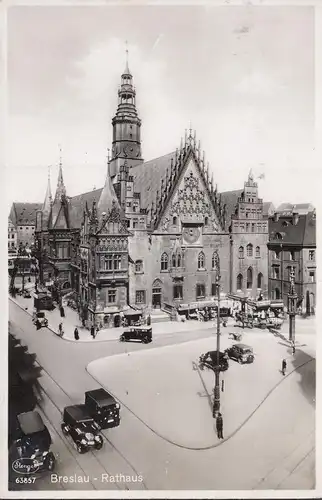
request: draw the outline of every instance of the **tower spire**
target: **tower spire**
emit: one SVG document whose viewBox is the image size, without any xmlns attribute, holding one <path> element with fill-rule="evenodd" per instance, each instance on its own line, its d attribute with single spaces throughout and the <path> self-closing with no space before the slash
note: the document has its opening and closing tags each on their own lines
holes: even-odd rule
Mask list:
<svg viewBox="0 0 322 500">
<path fill-rule="evenodd" d="M 63 196 L 66 196 L 66 189 L 64 183 L 63 177 L 62 162 L 62 149 L 60 144 L 59 147 L 60 154 L 59 159 L 59 168 L 57 185 L 55 197 L 55 199 L 60 199 L 62 195 Z"/>
<path fill-rule="evenodd" d="M 126 61 L 125 68 L 124 72 L 122 76 L 129 75 L 127 76 L 132 76 L 129 69 L 129 54 L 128 47 L 128 43 L 127 41 L 125 42 L 126 48 L 125 52 L 126 54 Z"/>
<path fill-rule="evenodd" d="M 44 201 L 42 208 L 42 212 L 49 215 L 50 209 L 51 209 L 52 201 L 51 185 L 50 180 L 50 166 L 48 166 L 48 177 L 46 193 Z"/>
</svg>

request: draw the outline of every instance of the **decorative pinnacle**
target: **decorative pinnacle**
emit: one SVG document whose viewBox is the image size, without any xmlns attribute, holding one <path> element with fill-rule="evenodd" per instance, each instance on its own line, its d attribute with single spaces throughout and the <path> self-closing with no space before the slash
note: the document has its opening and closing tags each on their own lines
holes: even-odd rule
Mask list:
<svg viewBox="0 0 322 500">
<path fill-rule="evenodd" d="M 125 43 L 126 47 L 126 51 L 125 49 L 126 55 L 126 61 L 125 70 L 123 74 L 126 75 L 131 75 L 129 68 L 128 61 L 128 53 L 129 55 L 128 46 L 128 42 L 126 41 Z"/>
</svg>

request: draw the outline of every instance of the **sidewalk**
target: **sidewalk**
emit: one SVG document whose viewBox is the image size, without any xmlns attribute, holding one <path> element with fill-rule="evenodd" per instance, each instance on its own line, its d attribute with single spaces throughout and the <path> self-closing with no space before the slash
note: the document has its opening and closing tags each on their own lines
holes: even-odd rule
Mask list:
<svg viewBox="0 0 322 500">
<path fill-rule="evenodd" d="M 58 326 L 62 321 L 64 333 L 63 340 L 75 342 L 102 342 L 118 340 L 124 328 L 109 328 L 100 330 L 94 340 L 89 331 L 83 327 L 79 318 L 77 312 L 67 306 L 64 306 L 65 316 L 63 319 L 60 315 L 60 311 L 57 307 L 52 311 L 46 311 L 45 313 L 48 320 L 48 327 L 57 334 L 58 332 Z M 190 331 L 216 329 L 216 320 L 207 322 L 201 322 L 194 320 L 190 320 L 185 322 L 167 321 L 152 323 L 153 331 L 153 335 L 170 335 L 174 333 L 184 333 Z M 17 295 L 15 298 L 10 297 L 10 299 L 28 312 L 32 317 L 33 309 L 33 299 L 27 299 Z M 74 330 L 77 326 L 79 335 L 79 341 L 74 340 Z M 231 324 L 228 323 L 226 330 L 234 323 L 231 318 Z"/>
</svg>

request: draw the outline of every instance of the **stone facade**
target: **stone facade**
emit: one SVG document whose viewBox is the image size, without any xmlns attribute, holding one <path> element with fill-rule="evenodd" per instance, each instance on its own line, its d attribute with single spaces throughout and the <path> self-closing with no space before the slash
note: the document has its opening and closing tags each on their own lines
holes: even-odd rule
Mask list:
<svg viewBox="0 0 322 500">
<path fill-rule="evenodd" d="M 281 213 L 276 213 L 269 220 L 268 264 L 269 280 L 269 297 L 273 299 L 282 299 L 287 306 L 287 295 L 289 291 L 291 270 L 294 269 L 295 277 L 295 290 L 298 296 L 298 306 L 301 306 L 303 311 L 310 313 L 314 311 L 316 304 L 316 222 L 314 210 L 304 215 L 300 215 L 292 210 L 288 210 Z"/>
<path fill-rule="evenodd" d="M 245 182 L 244 189 L 238 198 L 235 211 L 231 218 L 231 231 L 233 243 L 232 290 L 235 293 L 240 292 L 252 298 L 256 298 L 261 294 L 266 298 L 268 293 L 268 274 L 267 265 L 268 251 L 267 247 L 268 237 L 268 219 L 267 215 L 263 213 L 263 200 L 258 197 L 258 186 L 250 172 L 247 182 Z"/>
</svg>

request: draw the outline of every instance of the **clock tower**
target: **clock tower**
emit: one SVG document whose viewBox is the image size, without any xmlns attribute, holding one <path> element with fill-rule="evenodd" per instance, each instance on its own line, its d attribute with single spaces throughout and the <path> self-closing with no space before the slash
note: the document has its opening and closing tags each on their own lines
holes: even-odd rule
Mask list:
<svg viewBox="0 0 322 500">
<path fill-rule="evenodd" d="M 126 50 L 126 66 L 121 78 L 121 85 L 118 91 L 118 106 L 116 114 L 112 120 L 113 130 L 112 153 L 109 163 L 109 172 L 113 182 L 120 170 L 120 166 L 126 161 L 129 168 L 134 166 L 143 162 L 141 150 L 141 121 L 138 115 L 136 107 L 136 94 L 128 64 L 128 50 Z"/>
</svg>

